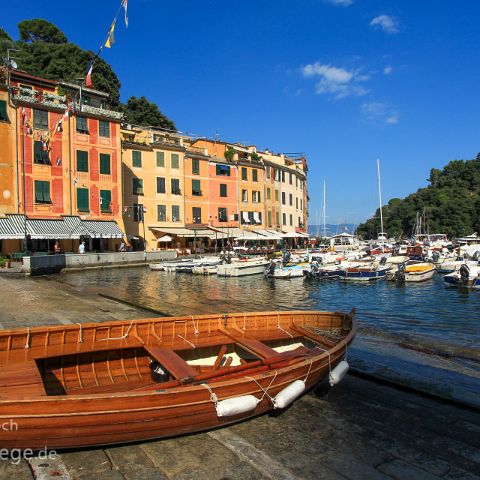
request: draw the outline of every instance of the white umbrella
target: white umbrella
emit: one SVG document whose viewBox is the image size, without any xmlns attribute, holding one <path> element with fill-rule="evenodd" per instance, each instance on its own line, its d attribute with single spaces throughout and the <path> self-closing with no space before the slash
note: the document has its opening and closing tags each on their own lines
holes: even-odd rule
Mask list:
<svg viewBox="0 0 480 480">
<path fill-rule="evenodd" d="M 158 242 L 167 243 L 172 241 L 173 239 L 169 235 L 165 235 L 159 239 Z"/>
</svg>

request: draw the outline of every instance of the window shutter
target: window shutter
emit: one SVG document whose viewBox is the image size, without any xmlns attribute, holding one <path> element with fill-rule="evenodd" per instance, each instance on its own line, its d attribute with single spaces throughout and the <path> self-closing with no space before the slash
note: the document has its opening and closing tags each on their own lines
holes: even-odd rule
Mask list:
<svg viewBox="0 0 480 480">
<path fill-rule="evenodd" d="M 156 154 L 156 166 L 161 168 L 165 167 L 164 154 L 164 152 L 157 151 Z"/>
<path fill-rule="evenodd" d="M 132 151 L 132 166 L 135 167 L 140 167 L 142 166 L 141 151 L 134 151 L 136 150 Z"/>
<path fill-rule="evenodd" d="M 100 190 L 100 208 L 102 212 L 111 212 L 111 191 L 109 190 Z"/>
<path fill-rule="evenodd" d="M 110 155 L 108 154 L 100 154 L 100 174 L 109 175 L 111 174 L 111 168 Z"/>
<path fill-rule="evenodd" d="M 35 188 L 35 203 L 42 203 L 43 201 L 43 189 L 40 181 L 36 181 L 34 182 Z"/>
<path fill-rule="evenodd" d="M 6 105 L 6 101 L 2 100 L 0 100 L 0 120 L 7 121 L 8 121 L 7 110 Z"/>
<path fill-rule="evenodd" d="M 87 188 L 78 188 L 77 191 L 77 210 L 83 212 L 89 212 L 89 189 Z"/>
<path fill-rule="evenodd" d="M 174 153 L 172 153 L 171 156 L 171 168 L 178 169 L 179 167 L 179 155 Z"/>
<path fill-rule="evenodd" d="M 75 153 L 77 153 L 77 171 L 80 172 L 88 172 L 88 152 L 79 150 Z"/>
</svg>

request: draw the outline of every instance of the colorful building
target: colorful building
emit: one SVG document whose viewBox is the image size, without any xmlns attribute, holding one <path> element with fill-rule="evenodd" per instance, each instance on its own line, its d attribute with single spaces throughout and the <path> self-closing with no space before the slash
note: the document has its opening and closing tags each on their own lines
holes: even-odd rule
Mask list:
<svg viewBox="0 0 480 480">
<path fill-rule="evenodd" d="M 59 240 L 61 251 L 76 251 L 80 241 L 85 241 L 87 249 L 101 251 L 105 249 L 113 250 L 123 236 L 121 229 L 121 174 L 119 126 L 122 114 L 108 108 L 108 94 L 91 89 L 81 89 L 77 85 L 49 80 L 17 70 L 10 69 L 3 72 L 7 88 L 6 101 L 3 89 L 2 99 L 6 104 L 5 124 L 0 127 L 0 135 L 6 136 L 7 143 L 2 144 L 1 153 L 6 175 L 2 176 L 3 198 L 0 213 L 7 215 L 2 222 L 5 227 L 8 223 L 14 232 L 1 231 L 3 253 L 27 251 L 36 252 L 52 251 L 54 242 Z M 73 105 L 68 98 L 77 98 Z"/>
</svg>

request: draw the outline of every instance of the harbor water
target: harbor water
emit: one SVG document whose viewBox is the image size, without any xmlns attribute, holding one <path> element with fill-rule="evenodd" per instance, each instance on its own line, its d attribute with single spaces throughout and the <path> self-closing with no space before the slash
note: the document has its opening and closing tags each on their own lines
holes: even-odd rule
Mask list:
<svg viewBox="0 0 480 480">
<path fill-rule="evenodd" d="M 356 309 L 359 323 L 359 334 L 349 354 L 353 364 L 380 376 L 399 376 L 422 389 L 427 380 L 431 385 L 425 389 L 455 398 L 459 390 L 463 399 L 480 398 L 480 292 L 445 287 L 441 274 L 424 283 L 399 285 L 393 282 L 380 281 L 367 284 L 334 280 L 305 280 L 301 278 L 286 280 L 267 279 L 260 275 L 232 278 L 184 274 L 174 274 L 142 268 L 127 268 L 86 271 L 65 275 L 64 280 L 89 295 L 93 287 L 103 293 L 171 315 L 235 312 L 269 310 L 311 309 L 341 311 Z"/>
</svg>

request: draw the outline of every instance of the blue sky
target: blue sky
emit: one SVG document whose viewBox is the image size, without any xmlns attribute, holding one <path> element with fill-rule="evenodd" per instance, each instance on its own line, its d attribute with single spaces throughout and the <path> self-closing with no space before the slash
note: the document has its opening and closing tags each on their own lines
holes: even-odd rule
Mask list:
<svg viewBox="0 0 480 480">
<path fill-rule="evenodd" d="M 144 95 L 157 103 L 182 131 L 213 137 L 217 131 L 222 139 L 252 144 L 279 152 L 305 152 L 309 161 L 310 223 L 315 223 L 316 211 L 321 212 L 323 179 L 327 185 L 327 223 L 360 222 L 373 213 L 378 206 L 376 159 L 381 159 L 383 200 L 402 197 L 425 185 L 431 168 L 442 168 L 450 159 L 471 159 L 480 151 L 479 110 L 480 65 L 478 60 L 480 49 L 480 2 L 473 0 L 255 0 L 180 0 L 167 2 L 159 0 L 129 0 L 129 29 L 125 28 L 121 15 L 117 23 L 115 45 L 109 50 L 104 49 L 103 58 L 111 64 L 122 82 L 122 99 Z M 19 20 L 40 17 L 53 22 L 74 42 L 86 49 L 97 50 L 121 1 L 23 0 L 20 8 L 13 1 L 3 4 L 0 25 L 16 39 Z"/>
</svg>

